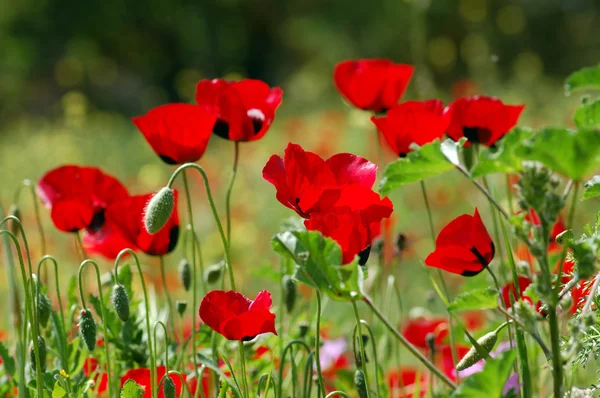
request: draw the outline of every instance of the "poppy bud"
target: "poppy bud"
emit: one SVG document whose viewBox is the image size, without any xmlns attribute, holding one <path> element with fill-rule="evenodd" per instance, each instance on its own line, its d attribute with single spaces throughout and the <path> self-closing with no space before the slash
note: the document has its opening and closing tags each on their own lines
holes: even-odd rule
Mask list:
<svg viewBox="0 0 600 398">
<path fill-rule="evenodd" d="M 9 215 L 13 216 L 20 220 L 21 218 L 21 213 L 19 208 L 14 204 L 11 206 L 9 210 Z M 16 237 L 20 229 L 19 228 L 17 222 L 16 223 L 14 220 L 10 221 L 10 230 Z"/>
<path fill-rule="evenodd" d="M 180 316 L 183 316 L 187 308 L 187 301 L 183 300 L 177 300 L 176 303 L 176 309 Z"/>
<path fill-rule="evenodd" d="M 96 323 L 92 315 L 91 310 L 87 309 L 82 309 L 80 312 L 80 317 L 78 325 L 79 330 L 82 337 L 83 341 L 89 352 L 93 352 L 95 348 L 96 344 Z"/>
<path fill-rule="evenodd" d="M 124 322 L 125 322 L 129 319 L 130 311 L 129 299 L 128 294 L 124 286 L 120 284 L 115 284 L 112 291 L 111 296 L 111 301 L 114 308 L 119 318 Z"/>
<path fill-rule="evenodd" d="M 296 285 L 292 278 L 288 275 L 284 275 L 283 280 L 284 296 L 284 300 L 286 308 L 288 314 L 292 312 L 296 301 Z"/>
<path fill-rule="evenodd" d="M 464 370 L 472 366 L 476 363 L 483 358 L 474 346 L 473 346 L 461 360 L 456 366 L 456 370 L 460 371 Z M 498 339 L 498 329 L 486 334 L 478 339 L 477 342 L 485 352 L 489 354 L 495 345 Z"/>
<path fill-rule="evenodd" d="M 574 240 L 575 236 L 572 230 L 565 230 L 556 236 L 555 241 L 560 244 L 562 245 Z"/>
<path fill-rule="evenodd" d="M 207 267 L 204 274 L 204 278 L 207 283 L 210 284 L 216 283 L 221 277 L 223 268 L 223 263 L 216 263 L 218 264 L 213 264 Z"/>
<path fill-rule="evenodd" d="M 300 322 L 298 326 L 299 336 L 300 338 L 304 338 L 308 333 L 310 329 L 310 325 L 305 321 L 301 322 Z"/>
<path fill-rule="evenodd" d="M 174 192 L 170 187 L 164 187 L 156 193 L 149 201 L 145 210 L 144 221 L 145 228 L 148 233 L 154 234 L 160 231 L 167 222 L 173 211 L 175 199 Z"/>
<path fill-rule="evenodd" d="M 531 268 L 530 263 L 526 261 L 521 260 L 516 263 L 516 270 L 518 275 L 520 276 L 524 276 L 530 279 L 531 279 Z"/>
<path fill-rule="evenodd" d="M 52 309 L 52 304 L 48 296 L 42 293 L 39 293 L 38 298 L 39 298 L 37 311 L 39 324 L 44 328 L 47 326 L 50 316 Z"/>
<path fill-rule="evenodd" d="M 42 336 L 37 336 L 38 344 L 40 364 L 41 371 L 45 373 L 46 365 L 47 352 L 45 340 Z M 32 369 L 35 372 L 37 368 L 37 364 L 36 360 L 35 351 L 32 343 L 30 350 L 30 358 Z"/>
<path fill-rule="evenodd" d="M 180 261 L 178 269 L 180 280 L 183 286 L 186 291 L 189 291 L 191 284 L 192 277 L 191 272 L 191 268 L 189 263 L 185 258 Z"/>
<path fill-rule="evenodd" d="M 164 397 L 167 398 L 175 398 L 176 396 L 176 388 L 174 383 L 171 378 L 167 374 L 167 376 L 164 381 L 163 385 L 163 389 Z"/>
<path fill-rule="evenodd" d="M 362 370 L 357 370 L 354 375 L 354 383 L 358 393 L 359 398 L 367 398 L 368 396 L 367 390 L 368 386 L 366 384 L 365 376 Z"/>
</svg>

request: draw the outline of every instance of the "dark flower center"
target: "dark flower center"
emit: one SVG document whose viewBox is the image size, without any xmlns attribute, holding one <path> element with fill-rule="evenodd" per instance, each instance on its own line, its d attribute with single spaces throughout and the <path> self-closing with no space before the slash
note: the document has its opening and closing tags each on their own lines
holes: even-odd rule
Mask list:
<svg viewBox="0 0 600 398">
<path fill-rule="evenodd" d="M 225 139 L 229 139 L 229 127 L 228 123 L 224 120 L 220 118 L 218 118 L 213 128 L 213 133 L 220 137 Z"/>
<path fill-rule="evenodd" d="M 254 135 L 257 135 L 261 130 L 263 126 L 265 118 L 264 114 L 261 110 L 257 109 L 252 109 L 248 110 L 247 115 L 250 119 L 253 125 L 253 129 Z"/>
<path fill-rule="evenodd" d="M 358 254 L 359 258 L 359 265 L 363 266 L 367 263 L 371 250 L 371 245 L 370 245 L 365 248 Z"/>
<path fill-rule="evenodd" d="M 159 155 L 159 156 L 166 164 L 173 165 L 177 164 L 177 162 L 173 159 L 167 156 L 163 155 Z"/>
<path fill-rule="evenodd" d="M 475 127 L 463 127 L 463 134 L 470 142 L 475 143 L 486 143 L 490 140 L 492 133 L 489 129 L 485 128 Z"/>
<path fill-rule="evenodd" d="M 105 218 L 104 209 L 100 209 L 94 214 L 90 223 L 88 226 L 88 229 L 94 232 L 98 232 L 101 229 L 105 222 Z"/>
<path fill-rule="evenodd" d="M 167 250 L 167 254 L 174 250 L 177 244 L 179 236 L 179 227 L 180 226 L 176 225 L 170 229 L 169 234 L 169 242 Z"/>
</svg>

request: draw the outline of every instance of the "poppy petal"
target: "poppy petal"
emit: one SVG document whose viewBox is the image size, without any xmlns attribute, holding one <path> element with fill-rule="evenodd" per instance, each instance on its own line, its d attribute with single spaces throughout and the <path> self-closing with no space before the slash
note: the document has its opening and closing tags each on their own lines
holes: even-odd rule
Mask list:
<svg viewBox="0 0 600 398">
<path fill-rule="evenodd" d="M 349 184 L 357 184 L 370 189 L 375 183 L 377 176 L 377 165 L 364 158 L 348 153 L 340 153 L 333 156 L 326 160 L 326 163 L 334 175 L 338 184 L 342 185 Z"/>
</svg>

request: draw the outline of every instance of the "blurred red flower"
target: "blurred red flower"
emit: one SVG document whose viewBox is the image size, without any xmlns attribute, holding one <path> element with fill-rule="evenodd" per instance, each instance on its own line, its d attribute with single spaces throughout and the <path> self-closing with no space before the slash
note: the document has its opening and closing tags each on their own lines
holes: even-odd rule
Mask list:
<svg viewBox="0 0 600 398">
<path fill-rule="evenodd" d="M 559 215 L 557 220 L 554 224 L 550 232 L 548 250 L 551 254 L 561 250 L 561 245 L 556 242 L 556 237 L 566 230 L 566 225 L 565 227 L 564 221 L 561 215 Z M 525 220 L 535 226 L 541 226 L 541 221 L 536 211 L 531 208 L 525 218 Z"/>
<path fill-rule="evenodd" d="M 218 111 L 215 107 L 198 106 L 180 103 L 174 103 L 159 106 L 149 111 L 146 115 L 132 118 L 133 122 L 143 135 L 154 151 L 164 162 L 171 165 L 197 161 L 201 158 L 205 151 L 217 118 Z"/>
<path fill-rule="evenodd" d="M 396 105 L 404 93 L 414 71 L 414 66 L 403 64 L 394 64 L 391 60 L 383 59 L 363 59 L 359 60 L 347 60 L 337 64 L 334 71 L 334 82 L 339 92 L 354 106 L 360 109 L 376 112 L 382 112 Z"/>
<path fill-rule="evenodd" d="M 482 221 L 477 209 L 476 208 L 473 216 L 466 214 L 458 217 L 445 226 L 439 234 L 436 240 L 436 249 L 426 258 L 425 263 L 429 266 L 439 268 L 443 270 L 464 276 L 472 276 L 476 275 L 486 268 L 492 260 L 494 256 L 495 250 L 494 244 L 489 235 Z"/>
<path fill-rule="evenodd" d="M 135 381 L 138 385 L 142 387 L 144 391 L 142 398 L 152 398 L 151 389 L 151 382 L 150 369 L 146 368 L 136 368 L 128 371 L 121 379 L 121 388 L 129 380 Z M 182 384 L 180 378 L 176 375 L 169 375 L 175 386 L 177 396 L 180 396 L 182 388 Z M 158 383 L 166 373 L 166 366 L 157 366 L 157 378 L 156 382 Z M 158 398 L 165 398 L 164 392 L 163 392 L 162 383 L 158 391 Z M 184 375 L 184 381 L 186 381 L 186 376 Z"/>
<path fill-rule="evenodd" d="M 146 205 L 154 194 L 136 195 L 113 203 L 106 211 L 106 218 L 108 223 L 116 228 L 121 235 L 146 254 L 157 256 L 164 255 L 171 252 L 175 247 L 177 243 L 179 235 L 179 218 L 177 208 L 177 191 L 175 191 L 175 205 L 172 214 L 163 228 L 158 233 L 152 234 L 148 233 L 144 227 L 143 218 Z"/>
<path fill-rule="evenodd" d="M 99 396 L 103 396 L 107 392 L 108 384 L 108 374 L 100 369 L 97 359 L 88 356 L 85 360 L 83 368 L 83 372 L 86 377 L 90 377 L 95 374 L 94 381 L 97 386 L 93 389 Z"/>
<path fill-rule="evenodd" d="M 407 101 L 395 106 L 387 111 L 385 116 L 377 117 L 373 116 L 370 120 L 374 123 L 385 138 L 387 143 L 394 153 L 403 158 L 411 151 L 410 146 L 413 142 L 421 146 L 442 137 L 446 131 L 450 121 L 450 114 L 447 107 L 445 110 L 442 101 L 438 100 L 431 100 L 427 101 Z"/>
<path fill-rule="evenodd" d="M 520 115 L 524 108 L 524 105 L 504 105 L 501 100 L 494 97 L 482 96 L 459 98 L 449 105 L 451 116 L 451 121 L 446 134 L 456 141 L 463 137 L 468 139 L 467 146 L 471 143 L 479 143 L 488 146 L 492 146 L 517 124 Z"/>
<path fill-rule="evenodd" d="M 408 321 L 402 330 L 402 333 L 409 342 L 419 348 L 424 349 L 428 349 L 427 336 L 431 334 L 434 336 L 434 341 L 436 346 L 442 345 L 447 339 L 449 332 L 448 318 L 419 316 Z"/>
<path fill-rule="evenodd" d="M 216 107 L 218 111 L 218 117 L 213 129 L 214 133 L 223 138 L 234 141 L 257 141 L 265 135 L 274 119 L 276 110 L 281 103 L 283 92 L 279 87 L 271 88 L 261 80 L 247 79 L 237 82 L 230 82 L 220 79 L 205 79 L 198 83 L 196 89 L 196 101 L 198 105 Z"/>
<path fill-rule="evenodd" d="M 52 220 L 57 229 L 66 232 L 77 232 L 83 229 L 87 229 L 92 232 L 97 232 L 104 226 L 105 218 L 104 211 L 112 202 L 128 197 L 128 190 L 115 178 L 94 167 L 81 167 L 73 165 L 66 165 L 54 169 L 45 174 L 38 183 L 37 192 L 45 206 L 50 209 Z"/>
<path fill-rule="evenodd" d="M 503 287 L 501 291 L 504 303 L 506 308 L 511 308 L 512 303 L 516 302 L 520 300 L 526 301 L 532 305 L 534 304 L 531 298 L 525 295 L 524 292 L 532 282 L 529 278 L 522 276 L 518 276 L 518 282 L 519 290 L 520 294 L 517 294 L 517 290 L 514 282 L 509 282 Z M 538 311 L 542 304 L 539 300 L 535 305 Z"/>
<path fill-rule="evenodd" d="M 259 292 L 254 300 L 250 300 L 238 292 L 232 291 L 213 290 L 204 297 L 201 303 L 199 311 L 200 318 L 212 329 L 230 340 L 237 340 L 246 341 L 251 340 L 259 334 L 266 333 L 273 333 L 277 335 L 274 324 L 275 316 L 270 310 L 272 303 L 271 294 L 265 290 Z"/>
<path fill-rule="evenodd" d="M 428 387 L 426 375 L 426 371 L 419 371 L 415 368 L 402 367 L 398 370 L 392 370 L 388 372 L 387 378 L 390 391 L 390 398 L 416 398 L 415 394 L 418 390 L 418 397 L 423 397 L 427 395 Z"/>
</svg>

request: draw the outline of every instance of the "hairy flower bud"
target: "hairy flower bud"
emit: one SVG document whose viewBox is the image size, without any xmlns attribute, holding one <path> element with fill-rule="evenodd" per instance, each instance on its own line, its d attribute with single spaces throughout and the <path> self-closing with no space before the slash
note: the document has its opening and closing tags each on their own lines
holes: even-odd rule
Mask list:
<svg viewBox="0 0 600 398">
<path fill-rule="evenodd" d="M 44 328 L 47 326 L 50 316 L 52 309 L 52 304 L 48 296 L 43 293 L 39 293 L 38 298 L 39 298 L 38 303 L 37 311 L 39 324 Z"/>
<path fill-rule="evenodd" d="M 213 264 L 207 267 L 205 271 L 204 276 L 205 281 L 209 284 L 213 284 L 220 280 L 223 271 L 223 267 L 224 267 L 223 263 L 216 263 L 218 264 Z"/>
<path fill-rule="evenodd" d="M 178 268 L 180 281 L 182 285 L 186 291 L 190 291 L 189 290 L 191 286 L 192 276 L 191 267 L 188 261 L 185 258 L 180 261 Z"/>
<path fill-rule="evenodd" d="M 170 187 L 164 187 L 154 195 L 152 197 L 148 203 L 145 210 L 144 221 L 145 228 L 148 233 L 154 234 L 160 231 L 167 222 L 173 211 L 175 199 L 174 192 Z"/>
<path fill-rule="evenodd" d="M 127 292 L 124 286 L 120 284 L 114 284 L 111 294 L 111 301 L 114 308 L 119 318 L 124 322 L 128 321 L 130 314 L 130 310 L 129 297 Z"/>
<path fill-rule="evenodd" d="M 10 207 L 9 211 L 9 215 L 13 216 L 20 220 L 21 218 L 21 213 L 19 208 L 14 204 Z M 9 226 L 10 224 L 10 230 L 16 237 L 20 229 L 19 228 L 17 223 L 13 220 L 11 220 Z"/>
<path fill-rule="evenodd" d="M 296 292 L 296 285 L 292 278 L 288 275 L 284 275 L 282 282 L 284 290 L 284 300 L 286 308 L 287 313 L 291 313 L 295 305 L 297 295 Z"/>
<path fill-rule="evenodd" d="M 474 345 L 460 361 L 456 366 L 456 370 L 461 371 L 467 369 L 475 364 L 483 358 Z M 495 345 L 498 339 L 498 329 L 486 334 L 478 339 L 477 342 L 485 352 L 489 354 Z"/>
<path fill-rule="evenodd" d="M 83 341 L 89 352 L 93 352 L 95 348 L 96 344 L 96 323 L 92 315 L 91 310 L 87 309 L 82 309 L 80 312 L 80 317 L 78 325 L 79 330 L 82 337 Z"/>
<path fill-rule="evenodd" d="M 361 370 L 357 370 L 354 375 L 354 383 L 358 393 L 359 398 L 367 398 L 368 396 L 367 387 L 364 372 Z"/>
<path fill-rule="evenodd" d="M 41 336 L 38 336 L 38 348 L 39 352 L 40 368 L 42 372 L 45 372 L 46 366 L 47 351 L 45 339 Z M 34 373 L 37 369 L 37 364 L 36 360 L 35 351 L 32 343 L 30 350 L 30 356 L 31 366 Z"/>
<path fill-rule="evenodd" d="M 176 303 L 176 309 L 180 316 L 183 316 L 187 308 L 188 303 L 184 300 L 177 300 Z"/>
<path fill-rule="evenodd" d="M 164 397 L 167 398 L 175 398 L 176 396 L 176 388 L 174 383 L 171 378 L 171 377 L 167 376 L 164 380 L 163 385 L 163 389 Z"/>
</svg>

